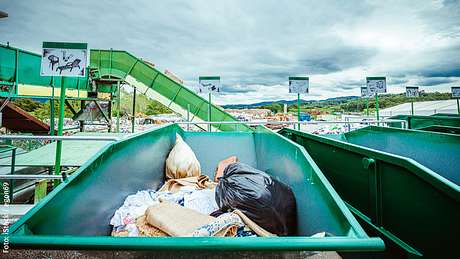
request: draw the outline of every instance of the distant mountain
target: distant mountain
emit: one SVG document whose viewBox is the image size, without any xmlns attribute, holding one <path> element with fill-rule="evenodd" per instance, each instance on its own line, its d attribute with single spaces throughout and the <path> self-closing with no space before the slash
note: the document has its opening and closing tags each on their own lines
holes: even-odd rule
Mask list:
<svg viewBox="0 0 460 259">
<path fill-rule="evenodd" d="M 221 106 L 225 109 L 248 109 L 255 108 L 272 104 L 276 103 L 283 104 L 291 105 L 295 105 L 297 104 L 297 100 L 295 99 L 293 100 L 288 100 L 268 101 L 249 104 L 237 104 L 223 105 Z M 330 98 L 322 100 L 306 100 L 302 99 L 299 101 L 303 104 L 305 103 L 326 102 L 340 102 L 361 98 L 357 96 L 345 96 L 343 97 L 338 97 Z"/>
</svg>

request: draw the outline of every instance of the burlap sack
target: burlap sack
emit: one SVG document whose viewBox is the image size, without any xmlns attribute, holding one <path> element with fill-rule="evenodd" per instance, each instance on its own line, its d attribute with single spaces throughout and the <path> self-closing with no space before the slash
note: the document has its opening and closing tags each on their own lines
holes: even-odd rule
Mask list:
<svg viewBox="0 0 460 259">
<path fill-rule="evenodd" d="M 167 234 L 161 230 L 149 224 L 146 220 L 146 216 L 144 215 L 143 215 L 136 220 L 136 228 L 137 226 L 139 232 L 139 236 L 152 237 L 164 237 L 169 235 Z"/>
<path fill-rule="evenodd" d="M 185 177 L 199 176 L 201 173 L 201 168 L 200 164 L 191 148 L 188 146 L 179 134 L 176 134 L 176 142 L 173 148 L 170 152 L 166 161 L 166 170 L 165 175 L 167 180 L 172 179 L 187 178 Z"/>
<path fill-rule="evenodd" d="M 111 236 L 116 237 L 127 237 L 129 236 L 129 232 L 126 230 L 116 231 L 114 229 L 111 233 Z"/>
</svg>

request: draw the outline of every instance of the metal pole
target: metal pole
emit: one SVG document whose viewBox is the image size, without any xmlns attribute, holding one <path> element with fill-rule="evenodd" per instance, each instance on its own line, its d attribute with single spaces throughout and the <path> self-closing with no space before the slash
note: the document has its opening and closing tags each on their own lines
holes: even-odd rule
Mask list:
<svg viewBox="0 0 460 259">
<path fill-rule="evenodd" d="M 377 124 L 379 127 L 379 108 L 378 97 L 378 93 L 375 93 L 376 99 L 376 114 Z"/>
<path fill-rule="evenodd" d="M 211 117 L 212 119 L 211 114 L 211 92 L 208 93 L 209 97 L 208 95 L 209 100 L 208 111 L 208 121 L 211 122 Z M 209 124 L 208 127 L 208 131 L 211 132 L 211 124 Z"/>
<path fill-rule="evenodd" d="M 411 103 L 411 115 L 414 115 L 414 104 L 412 100 Z"/>
<path fill-rule="evenodd" d="M 136 88 L 134 88 L 133 102 L 132 113 L 132 131 L 130 132 L 134 133 L 135 129 L 135 111 L 136 95 Z"/>
<path fill-rule="evenodd" d="M 120 81 L 117 81 L 117 119 L 116 132 L 119 133 L 120 131 L 120 104 L 121 100 L 120 93 Z"/>
<path fill-rule="evenodd" d="M 111 97 L 109 102 L 108 103 L 108 117 L 109 119 L 108 132 L 111 132 L 112 130 L 112 108 L 113 96 L 111 93 Z"/>
<path fill-rule="evenodd" d="M 54 91 L 54 77 L 52 77 L 51 85 L 52 89 L 52 97 L 50 100 L 50 135 L 54 135 L 56 133 L 54 132 L 55 126 L 55 120 L 54 103 L 54 96 L 55 98 Z"/>
<path fill-rule="evenodd" d="M 19 49 L 16 49 L 16 57 L 15 55 L 16 63 L 15 80 L 15 90 L 16 94 L 18 92 L 19 84 Z"/>
<path fill-rule="evenodd" d="M 190 104 L 187 104 L 187 122 L 190 122 Z M 187 124 L 187 131 L 190 131 L 190 126 L 191 125 Z"/>
<path fill-rule="evenodd" d="M 366 115 L 368 118 L 369 114 L 369 97 L 366 97 Z"/>
<path fill-rule="evenodd" d="M 299 121 L 298 125 L 298 129 L 299 131 L 301 130 L 300 125 L 301 125 L 300 122 L 301 118 L 300 117 L 300 93 L 298 93 L 297 96 L 298 114 L 298 123 Z"/>
<path fill-rule="evenodd" d="M 459 102 L 460 98 L 457 98 L 457 106 L 458 114 L 460 114 L 460 100 Z"/>
<path fill-rule="evenodd" d="M 83 120 L 79 121 L 80 123 L 80 132 L 83 132 L 84 130 L 84 121 Z M 80 108 L 82 111 L 85 107 L 85 102 L 86 101 L 82 100 L 80 102 Z"/>
<path fill-rule="evenodd" d="M 65 78 L 61 77 L 61 84 L 59 110 L 58 133 L 57 131 L 57 136 L 62 136 L 64 119 L 64 115 L 65 109 L 64 111 L 65 103 L 64 105 L 65 99 L 65 92 L 64 79 Z M 56 149 L 55 168 L 55 174 L 58 175 L 60 174 L 61 161 L 62 145 L 62 140 L 58 140 L 57 143 Z M 56 180 L 54 183 L 55 186 L 60 183 Z"/>
</svg>

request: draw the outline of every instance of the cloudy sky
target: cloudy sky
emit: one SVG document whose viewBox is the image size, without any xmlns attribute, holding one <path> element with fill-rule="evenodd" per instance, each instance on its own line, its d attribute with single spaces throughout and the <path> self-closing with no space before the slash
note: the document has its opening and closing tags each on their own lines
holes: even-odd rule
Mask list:
<svg viewBox="0 0 460 259">
<path fill-rule="evenodd" d="M 0 42 L 40 53 L 42 41 L 58 41 L 87 42 L 90 48 L 119 49 L 126 50 L 157 65 L 161 70 L 168 69 L 184 80 L 189 87 L 196 87 L 199 75 L 220 75 L 222 79 L 222 93 L 214 98 L 219 104 L 240 103 L 249 103 L 261 101 L 297 98 L 288 92 L 287 76 L 310 75 L 310 94 L 301 98 L 306 99 L 318 99 L 359 94 L 367 76 L 386 76 L 389 92 L 402 92 L 406 85 L 419 86 L 426 91 L 450 91 L 450 86 L 460 86 L 460 1 L 445 0 L 431 1 L 424 0 L 408 1 L 334 1 L 252 0 L 207 1 L 195 0 L 171 1 L 122 1 L 117 5 L 112 1 L 68 0 L 62 1 L 40 0 L 0 0 L 0 10 L 8 12 L 9 17 L 0 21 Z"/>
</svg>

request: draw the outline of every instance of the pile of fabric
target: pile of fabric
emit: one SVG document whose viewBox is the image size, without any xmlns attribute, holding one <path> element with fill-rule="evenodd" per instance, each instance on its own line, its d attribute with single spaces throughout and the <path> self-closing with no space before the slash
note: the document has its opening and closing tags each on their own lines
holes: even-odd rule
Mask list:
<svg viewBox="0 0 460 259">
<path fill-rule="evenodd" d="M 176 134 L 176 142 L 166 161 L 165 182 L 163 186 L 157 190 L 142 190 L 126 198 L 123 204 L 115 213 L 110 222 L 113 227 L 112 236 L 183 237 L 244 237 L 289 235 L 294 233 L 296 224 L 295 216 L 296 212 L 294 195 L 289 187 L 258 170 L 239 162 L 235 156 L 229 157 L 218 164 L 213 180 L 202 174 L 200 164 L 191 148 L 186 144 L 180 136 Z"/>
</svg>

